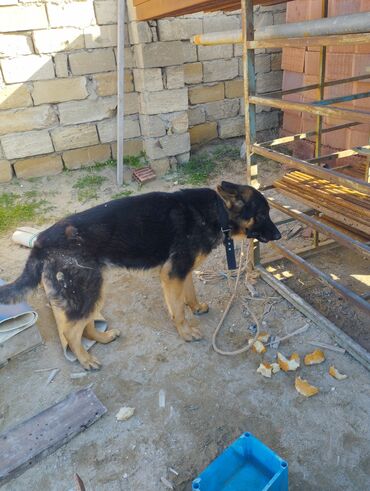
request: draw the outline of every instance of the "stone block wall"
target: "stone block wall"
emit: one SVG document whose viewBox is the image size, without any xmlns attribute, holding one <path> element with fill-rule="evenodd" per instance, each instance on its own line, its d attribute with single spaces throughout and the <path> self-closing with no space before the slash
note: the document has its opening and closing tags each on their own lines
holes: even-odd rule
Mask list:
<svg viewBox="0 0 370 491">
<path fill-rule="evenodd" d="M 74 169 L 116 157 L 117 61 L 117 0 L 0 0 L 0 183 L 9 180 L 15 175 L 21 178 L 60 173 L 64 168 Z M 240 12 L 200 14 L 148 22 L 137 22 L 132 19 L 129 0 L 125 40 L 125 122 L 124 151 L 126 155 L 134 155 L 144 150 L 157 174 L 165 173 L 170 167 L 188 161 L 191 146 L 204 143 L 217 138 L 225 139 L 244 135 L 241 46 L 193 46 L 189 40 L 193 34 L 241 28 Z M 280 53 L 260 50 L 256 56 L 257 86 L 260 93 L 281 88 Z M 271 7 L 257 7 L 257 27 L 276 23 L 285 17 L 283 5 Z M 260 110 L 257 119 L 257 131 L 276 130 L 279 123 L 278 112 Z"/>
</svg>

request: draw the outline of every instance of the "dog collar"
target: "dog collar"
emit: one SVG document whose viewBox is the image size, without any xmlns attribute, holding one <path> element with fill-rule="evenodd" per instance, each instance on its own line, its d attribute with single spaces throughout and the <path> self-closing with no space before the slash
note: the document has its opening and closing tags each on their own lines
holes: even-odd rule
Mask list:
<svg viewBox="0 0 370 491">
<path fill-rule="evenodd" d="M 217 202 L 218 216 L 219 222 L 221 226 L 221 230 L 223 234 L 223 241 L 225 248 L 226 255 L 228 267 L 229 271 L 230 270 L 236 269 L 236 263 L 234 243 L 230 233 L 231 232 L 231 228 L 228 214 L 223 203 L 221 199 L 217 195 Z"/>
</svg>

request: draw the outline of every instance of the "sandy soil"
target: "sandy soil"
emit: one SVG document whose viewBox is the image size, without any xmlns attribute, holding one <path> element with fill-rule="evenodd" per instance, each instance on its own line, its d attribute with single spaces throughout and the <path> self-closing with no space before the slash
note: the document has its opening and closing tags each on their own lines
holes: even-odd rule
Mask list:
<svg viewBox="0 0 370 491">
<path fill-rule="evenodd" d="M 319 394 L 311 399 L 302 398 L 294 389 L 294 373 L 278 373 L 271 379 L 265 379 L 255 372 L 262 358 L 253 352 L 234 357 L 222 357 L 213 351 L 210 343 L 212 334 L 229 299 L 232 286 L 224 280 L 206 283 L 196 278 L 195 283 L 200 298 L 210 303 L 210 314 L 191 320 L 201 325 L 206 339 L 196 343 L 184 343 L 177 335 L 166 312 L 157 275 L 153 271 L 137 277 L 125 271 L 109 270 L 107 277 L 107 301 L 103 312 L 111 327 L 121 329 L 122 336 L 111 345 L 96 345 L 92 351 L 103 363 L 102 371 L 89 373 L 81 380 L 70 380 L 70 373 L 81 371 L 78 365 L 65 360 L 58 339 L 54 320 L 43 291 L 39 288 L 30 300 L 40 315 L 39 325 L 44 341 L 43 346 L 10 362 L 0 370 L 0 431 L 7 429 L 63 398 L 73 390 L 91 383 L 95 392 L 108 410 L 107 414 L 91 427 L 3 488 L 8 491 L 38 490 L 64 491 L 73 489 L 73 474 L 78 471 L 89 491 L 154 491 L 166 489 L 159 478 L 166 477 L 178 491 L 191 489 L 190 483 L 221 451 L 244 431 L 250 431 L 289 462 L 290 490 L 357 491 L 368 489 L 370 480 L 370 461 L 368 445 L 370 437 L 369 419 L 370 415 L 368 372 L 347 354 L 326 351 L 327 360 L 320 366 L 299 368 L 299 375 L 320 389 Z M 106 169 L 100 174 L 107 177 L 99 192 L 99 200 L 80 204 L 72 185 L 84 171 L 3 186 L 1 191 L 23 192 L 36 189 L 56 207 L 49 212 L 50 220 L 106 200 L 119 191 L 114 182 L 114 169 Z M 219 344 L 226 349 L 233 349 L 245 344 L 253 320 L 243 305 L 245 301 L 260 319 L 266 302 L 247 300 L 248 292 L 242 282 L 236 300 L 219 338 Z M 283 299 L 267 300 L 270 310 L 264 318 L 266 330 L 275 335 L 283 335 L 305 325 L 308 320 Z M 10 281 L 22 270 L 28 251 L 12 243 L 10 232 L 0 238 L 0 275 Z M 287 355 L 296 351 L 302 356 L 313 348 L 307 341 L 313 340 L 335 344 L 323 330 L 309 322 L 308 331 L 281 344 L 279 350 Z M 225 269 L 224 252 L 220 247 L 209 258 L 202 269 L 216 272 Z M 222 178 L 237 182 L 243 180 L 243 165 L 235 161 L 223 171 Z M 177 188 L 174 176 L 145 185 L 139 192 L 157 189 L 170 191 Z M 127 422 L 116 422 L 115 415 L 122 405 L 136 407 L 135 415 Z M 47 375 L 34 370 L 56 366 L 61 370 L 52 383 L 46 386 Z M 329 377 L 328 368 L 332 363 L 350 378 L 340 382 Z M 273 167 L 263 164 L 264 185 L 272 181 L 277 172 Z M 299 276 L 296 285 L 301 281 L 312 297 L 323 289 L 320 285 L 310 288 L 306 278 Z M 273 290 L 259 280 L 256 287 L 261 296 L 276 296 Z M 329 265 L 335 271 L 341 271 L 343 257 L 335 255 Z M 351 261 L 351 270 L 366 276 L 365 267 Z M 158 401 L 160 389 L 166 392 L 166 407 L 160 409 Z M 290 245 L 309 245 L 309 240 L 301 237 L 290 240 Z M 273 360 L 277 350 L 269 349 L 264 359 Z M 178 478 L 169 471 L 169 466 L 179 473 Z M 365 331 L 365 325 L 359 316 L 358 322 Z"/>
</svg>

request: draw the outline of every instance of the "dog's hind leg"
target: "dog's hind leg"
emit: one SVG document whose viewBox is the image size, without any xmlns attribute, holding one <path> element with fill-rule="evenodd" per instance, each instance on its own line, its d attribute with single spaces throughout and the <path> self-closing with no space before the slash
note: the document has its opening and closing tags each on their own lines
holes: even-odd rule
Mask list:
<svg viewBox="0 0 370 491">
<path fill-rule="evenodd" d="M 112 329 L 105 331 L 107 332 L 102 332 L 98 331 L 95 327 L 95 321 L 90 321 L 86 326 L 83 334 L 86 338 L 105 344 L 109 343 L 115 339 L 120 336 L 120 331 L 117 329 Z"/>
<path fill-rule="evenodd" d="M 63 347 L 65 348 L 68 346 L 77 358 L 81 365 L 87 370 L 100 368 L 101 364 L 98 359 L 86 351 L 81 344 L 81 338 L 86 327 L 90 322 L 94 322 L 90 319 L 81 319 L 74 321 L 70 321 L 63 310 L 58 306 L 51 304 L 56 321 L 59 335 Z"/>
<path fill-rule="evenodd" d="M 197 298 L 193 282 L 192 273 L 190 272 L 187 276 L 184 283 L 184 292 L 185 304 L 192 310 L 195 315 L 199 315 L 208 312 L 209 310 L 208 304 L 204 303 L 200 303 Z"/>
<path fill-rule="evenodd" d="M 166 263 L 161 270 L 160 277 L 165 299 L 170 315 L 174 322 L 179 334 L 184 340 L 189 341 L 202 339 L 202 335 L 200 331 L 197 327 L 190 327 L 185 318 L 184 306 L 184 280 L 171 276 L 171 264 Z"/>
</svg>

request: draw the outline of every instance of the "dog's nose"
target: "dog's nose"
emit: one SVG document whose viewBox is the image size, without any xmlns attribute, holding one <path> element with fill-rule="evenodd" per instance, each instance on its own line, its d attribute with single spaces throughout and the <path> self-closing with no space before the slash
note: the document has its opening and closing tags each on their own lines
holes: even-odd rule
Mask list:
<svg viewBox="0 0 370 491">
<path fill-rule="evenodd" d="M 281 233 L 277 230 L 278 231 L 274 232 L 273 236 L 273 240 L 280 240 L 281 238 Z"/>
</svg>

